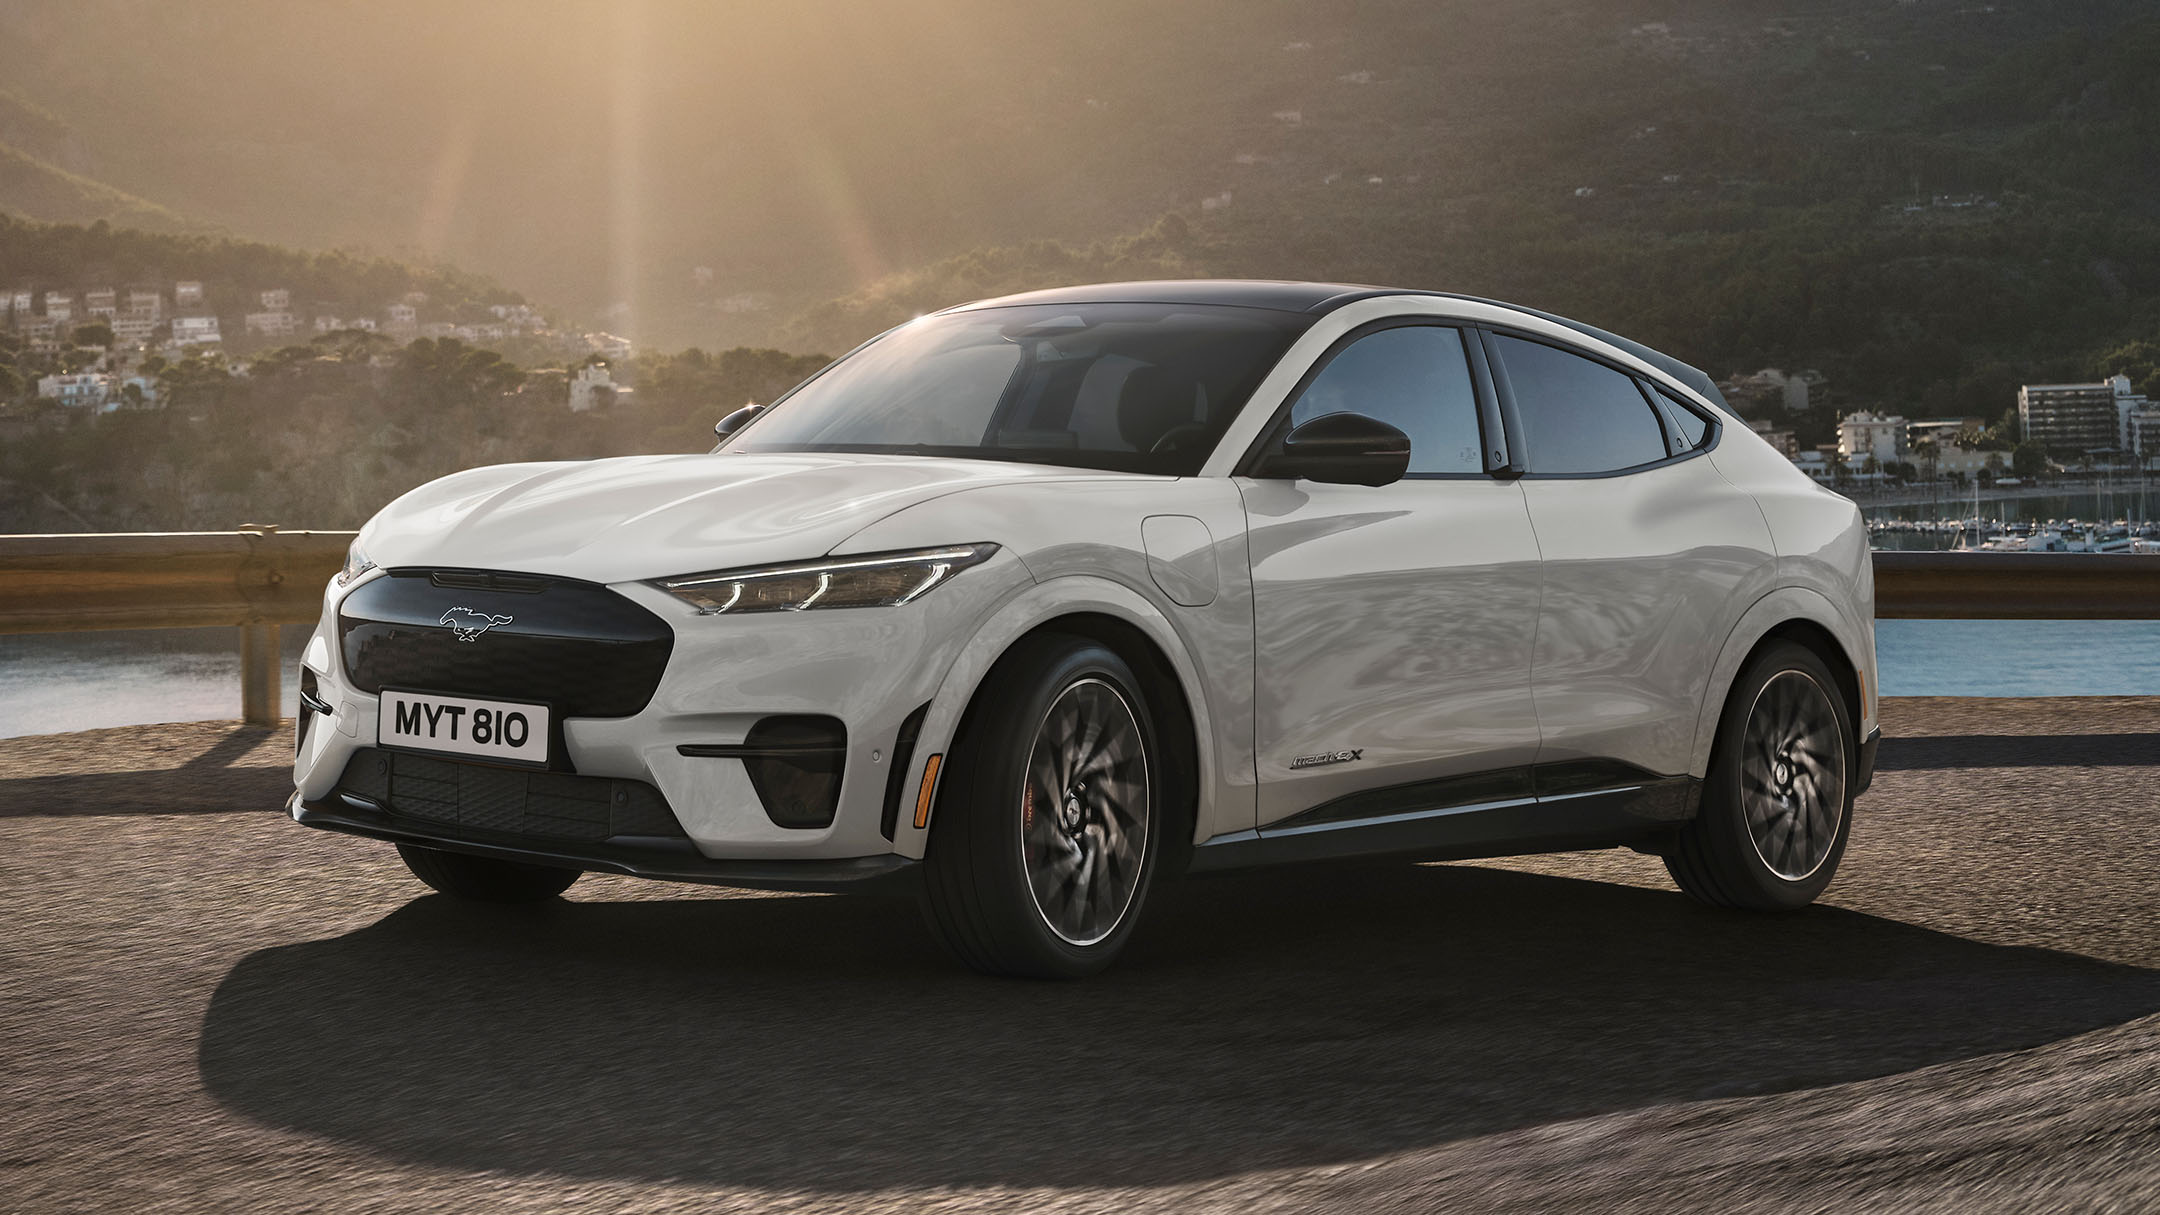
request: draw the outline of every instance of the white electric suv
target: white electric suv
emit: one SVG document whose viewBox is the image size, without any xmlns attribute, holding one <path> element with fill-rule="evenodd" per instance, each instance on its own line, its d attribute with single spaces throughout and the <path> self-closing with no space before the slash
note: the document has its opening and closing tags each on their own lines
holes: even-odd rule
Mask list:
<svg viewBox="0 0 2160 1215">
<path fill-rule="evenodd" d="M 412 490 L 364 526 L 304 655 L 293 817 L 303 824 L 394 841 L 419 879 L 454 896 L 501 901 L 552 898 L 586 869 L 730 885 L 822 890 L 914 888 L 953 953 L 984 971 L 1045 976 L 1087 974 L 1115 958 L 1160 883 L 1176 874 L 1330 858 L 1445 859 L 1622 845 L 1660 854 L 1684 891 L 1717 905 L 1776 910 L 1809 903 L 1837 868 L 1876 744 L 1871 561 L 1856 507 L 1818 487 L 1729 413 L 1706 375 L 1635 343 L 1546 313 L 1463 296 L 1296 282 L 1155 282 L 1055 290 L 971 304 L 911 321 L 856 349 L 772 404 L 730 414 L 712 453 L 481 467 Z"/>
</svg>

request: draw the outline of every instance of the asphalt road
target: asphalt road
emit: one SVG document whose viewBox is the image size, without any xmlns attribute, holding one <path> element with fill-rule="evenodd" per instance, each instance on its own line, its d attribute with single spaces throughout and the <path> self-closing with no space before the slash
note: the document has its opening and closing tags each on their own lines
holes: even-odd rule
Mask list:
<svg viewBox="0 0 2160 1215">
<path fill-rule="evenodd" d="M 2160 1197 L 2160 700 L 1890 701 L 1882 772 L 1824 905 L 1765 919 L 1700 909 L 1672 891 L 1657 862 L 1625 851 L 1463 865 L 1392 865 L 1192 881 L 1179 888 L 1118 970 L 1086 984 L 1050 985 L 981 980 L 946 962 L 907 903 L 723 892 L 588 875 L 563 903 L 523 912 L 457 906 L 412 882 L 387 846 L 295 827 L 277 814 L 289 737 L 215 723 L 0 741 L 0 1210 L 1188 1210 L 2155 1209 Z"/>
</svg>

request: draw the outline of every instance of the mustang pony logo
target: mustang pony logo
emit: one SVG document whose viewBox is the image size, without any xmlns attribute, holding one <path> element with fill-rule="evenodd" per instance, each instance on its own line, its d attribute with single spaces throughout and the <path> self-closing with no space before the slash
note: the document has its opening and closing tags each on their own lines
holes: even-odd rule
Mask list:
<svg viewBox="0 0 2160 1215">
<path fill-rule="evenodd" d="M 507 625 L 513 622 L 513 617 L 493 615 L 476 611 L 467 607 L 460 606 L 451 608 L 443 614 L 438 623 L 451 628 L 457 641 L 474 642 L 479 635 L 498 625 Z"/>
</svg>

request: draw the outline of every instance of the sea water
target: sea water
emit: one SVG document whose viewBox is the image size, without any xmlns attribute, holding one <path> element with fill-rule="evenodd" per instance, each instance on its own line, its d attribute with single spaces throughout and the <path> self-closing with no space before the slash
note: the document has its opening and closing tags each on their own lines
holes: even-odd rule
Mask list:
<svg viewBox="0 0 2160 1215">
<path fill-rule="evenodd" d="M 0 738 L 172 721 L 234 719 L 240 715 L 238 629 L 0 636 Z M 2000 696 L 2160 695 L 2160 621 L 2022 621 L 1886 620 L 1877 624 L 1880 688 L 1884 695 Z M 288 627 L 281 633 L 285 668 L 283 714 L 294 715 L 297 691 L 293 673 L 308 630 Z"/>
</svg>

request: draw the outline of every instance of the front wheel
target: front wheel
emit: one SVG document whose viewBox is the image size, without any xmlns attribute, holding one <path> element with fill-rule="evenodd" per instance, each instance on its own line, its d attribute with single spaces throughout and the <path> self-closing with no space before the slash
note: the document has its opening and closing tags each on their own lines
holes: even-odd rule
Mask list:
<svg viewBox="0 0 2160 1215">
<path fill-rule="evenodd" d="M 399 854 L 413 874 L 435 890 L 464 900 L 497 903 L 532 903 L 559 896 L 581 876 L 580 870 L 512 862 L 415 845 L 397 844 Z"/>
<path fill-rule="evenodd" d="M 1133 669 L 1112 650 L 1086 638 L 1050 635 L 1028 639 L 1000 661 L 985 681 L 961 732 L 938 797 L 924 866 L 926 911 L 935 930 L 958 958 L 983 973 L 1072 979 L 1102 970 L 1121 952 L 1146 904 L 1166 843 L 1162 809 L 1165 785 L 1158 731 Z"/>
<path fill-rule="evenodd" d="M 1850 831 L 1857 747 L 1849 710 L 1828 667 L 1815 653 L 1794 643 L 1780 640 L 1755 657 L 1737 680 L 1722 714 L 1699 814 L 1671 840 L 1664 857 L 1669 872 L 1683 891 L 1711 905 L 1783 911 L 1808 904 L 1828 885 L 1844 853 Z"/>
</svg>

